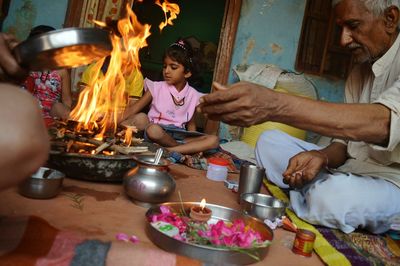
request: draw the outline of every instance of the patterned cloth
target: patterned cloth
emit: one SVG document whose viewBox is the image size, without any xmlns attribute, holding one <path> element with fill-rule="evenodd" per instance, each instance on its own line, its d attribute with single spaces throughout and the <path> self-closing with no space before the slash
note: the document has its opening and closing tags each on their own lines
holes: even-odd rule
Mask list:
<svg viewBox="0 0 400 266">
<path fill-rule="evenodd" d="M 0 256 L 0 265 L 55 265 L 59 266 L 68 265 L 105 265 L 107 261 L 111 265 L 127 265 L 132 262 L 135 265 L 156 265 L 179 266 L 189 265 L 192 266 L 201 266 L 200 262 L 196 260 L 166 252 L 160 249 L 154 248 L 139 244 L 131 245 L 131 244 L 118 241 L 107 241 L 105 242 L 93 239 L 89 239 L 81 234 L 74 232 L 60 230 L 52 226 L 45 220 L 39 217 L 33 216 L 26 217 L 0 217 L 0 232 L 2 232 L 2 241 L 0 241 L 0 249 L 2 252 Z"/>
<path fill-rule="evenodd" d="M 42 72 L 39 71 L 35 72 L 30 72 L 22 87 L 32 93 L 35 98 L 38 99 L 40 107 L 42 110 L 43 117 L 47 124 L 52 122 L 52 116 L 50 115 L 50 111 L 54 103 L 61 101 L 62 91 L 62 82 L 60 74 L 56 71 L 46 71 Z"/>
<path fill-rule="evenodd" d="M 164 156 L 174 163 L 179 163 L 184 164 L 192 168 L 203 170 L 207 170 L 208 162 L 207 164 L 208 158 L 214 157 L 223 158 L 229 162 L 228 167 L 228 171 L 232 173 L 238 173 L 240 169 L 240 165 L 244 162 L 249 162 L 239 158 L 232 154 L 224 150 L 220 147 L 216 148 L 218 149 L 209 150 L 205 152 L 192 155 L 183 155 L 177 152 L 164 152 Z"/>
<path fill-rule="evenodd" d="M 400 265 L 400 240 L 392 239 L 389 234 L 375 235 L 362 231 L 356 231 L 350 234 L 346 234 L 338 230 L 320 226 L 314 226 L 302 220 L 287 208 L 286 213 L 292 221 L 299 228 L 310 230 L 316 234 L 316 240 L 314 244 L 314 250 L 327 265 L 339 266 L 354 265 L 366 266 L 389 265 Z M 286 202 L 289 202 L 287 195 L 278 187 L 269 182 L 266 178 L 263 183 L 272 195 Z"/>
</svg>

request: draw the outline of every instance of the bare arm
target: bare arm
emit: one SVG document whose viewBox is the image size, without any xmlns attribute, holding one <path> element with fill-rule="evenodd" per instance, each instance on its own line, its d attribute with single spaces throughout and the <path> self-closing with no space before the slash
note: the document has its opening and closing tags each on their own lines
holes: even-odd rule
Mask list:
<svg viewBox="0 0 400 266">
<path fill-rule="evenodd" d="M 28 75 L 28 71 L 20 67 L 12 54 L 12 50 L 17 44 L 15 37 L 9 34 L 4 33 L 0 33 L 0 49 L 1 53 L 0 60 L 0 80 L 7 81 L 11 80 L 15 82 L 21 81 Z"/>
<path fill-rule="evenodd" d="M 341 143 L 333 142 L 327 147 L 321 150 L 313 150 L 301 152 L 290 158 L 288 166 L 286 170 L 283 174 L 283 182 L 287 184 L 291 187 L 300 188 L 315 178 L 322 169 L 326 167 L 332 168 L 336 168 L 342 165 L 346 161 L 347 157 L 347 146 Z"/>
<path fill-rule="evenodd" d="M 378 104 L 338 104 L 312 100 L 302 97 L 280 93 L 252 83 L 245 82 L 242 82 L 231 85 L 229 89 L 215 82 L 214 85 L 219 91 L 207 95 L 201 98 L 201 105 L 197 109 L 213 120 L 219 120 L 230 124 L 242 126 L 248 126 L 268 121 L 280 122 L 327 136 L 384 145 L 388 142 L 390 126 L 390 110 L 385 106 Z"/>
<path fill-rule="evenodd" d="M 146 91 L 142 97 L 132 105 L 128 106 L 124 113 L 122 120 L 122 121 L 134 116 L 134 115 L 138 113 L 149 104 L 150 104 L 152 100 L 152 96 L 150 92 L 151 91 Z"/>
<path fill-rule="evenodd" d="M 325 148 L 320 150 L 320 152 L 324 154 L 326 157 L 327 164 L 326 166 L 330 168 L 337 168 L 344 164 L 348 157 L 347 156 L 347 145 L 337 142 L 333 142 Z"/>
<path fill-rule="evenodd" d="M 62 102 L 67 108 L 71 109 L 72 105 L 72 100 L 71 85 L 71 81 L 69 72 L 65 69 L 63 69 L 58 71 L 61 77 L 62 81 Z"/>
<path fill-rule="evenodd" d="M 44 125 L 41 111 L 38 106 L 37 101 L 28 93 L 15 86 L 5 83 L 0 83 L 0 121 L 2 132 L 0 135 L 0 190 L 19 183 L 33 173 L 44 164 L 47 158 L 49 149 L 49 141 L 47 131 Z M 28 72 L 20 67 L 11 53 L 13 37 L 0 32 L 0 80 L 4 80 L 13 81 L 17 83 L 19 79 L 24 78 Z"/>
<path fill-rule="evenodd" d="M 195 115 L 194 114 L 187 124 L 186 128 L 187 128 L 188 131 L 196 131 Z"/>
<path fill-rule="evenodd" d="M 2 126 L 2 134 L 0 134 L 0 190 L 18 183 L 32 174 L 41 166 L 45 163 L 48 155 L 49 147 L 49 141 L 47 131 L 44 124 L 41 112 L 36 101 L 30 94 L 25 91 L 21 90 L 16 86 L 4 83 L 0 83 L 0 123 Z"/>
</svg>

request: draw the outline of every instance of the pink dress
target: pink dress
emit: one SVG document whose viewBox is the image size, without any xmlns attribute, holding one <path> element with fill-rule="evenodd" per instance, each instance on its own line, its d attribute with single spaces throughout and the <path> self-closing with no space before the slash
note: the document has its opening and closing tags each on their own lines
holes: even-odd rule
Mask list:
<svg viewBox="0 0 400 266">
<path fill-rule="evenodd" d="M 191 119 L 195 112 L 196 107 L 199 103 L 199 99 L 204 95 L 196 90 L 187 83 L 182 91 L 178 92 L 174 86 L 168 84 L 164 81 L 152 81 L 148 79 L 145 79 L 145 90 L 149 90 L 152 96 L 152 102 L 148 114 L 149 120 L 153 123 L 165 125 L 173 125 L 180 128 L 185 128 L 187 123 Z"/>
<path fill-rule="evenodd" d="M 53 121 L 50 111 L 54 103 L 61 101 L 62 89 L 61 81 L 61 77 L 57 71 L 33 72 L 32 70 L 23 85 L 26 90 L 30 91 L 39 102 L 39 104 L 42 110 L 42 113 L 47 125 Z"/>
</svg>

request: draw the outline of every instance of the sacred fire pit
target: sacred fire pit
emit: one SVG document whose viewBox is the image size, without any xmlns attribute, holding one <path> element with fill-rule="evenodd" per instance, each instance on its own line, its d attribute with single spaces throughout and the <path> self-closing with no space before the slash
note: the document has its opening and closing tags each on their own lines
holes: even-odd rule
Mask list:
<svg viewBox="0 0 400 266">
<path fill-rule="evenodd" d="M 136 162 L 132 159 L 132 154 L 147 152 L 148 146 L 136 146 L 142 142 L 142 139 L 136 138 L 132 136 L 137 130 L 133 127 L 129 127 L 120 131 L 116 134 L 107 136 L 103 141 L 95 139 L 95 131 L 91 130 L 79 130 L 75 127 L 79 124 L 73 121 L 67 121 L 69 123 L 59 122 L 50 130 L 52 137 L 52 148 L 48 162 L 50 166 L 65 173 L 68 177 L 92 181 L 121 182 L 124 175 L 127 171 L 137 166 Z"/>
<path fill-rule="evenodd" d="M 118 124 L 125 118 L 124 113 L 129 102 L 129 98 L 126 88 L 126 81 L 132 78 L 132 73 L 140 72 L 139 50 L 148 45 L 146 40 L 150 35 L 150 25 L 140 23 L 127 3 L 124 17 L 118 20 L 115 26 L 112 21 L 104 22 L 93 20 L 93 23 L 102 28 L 110 31 L 110 39 L 113 48 L 110 55 L 107 69 L 104 74 L 102 70 L 105 63 L 105 58 L 98 60 L 92 67 L 92 74 L 80 93 L 76 105 L 69 115 L 70 122 L 57 122 L 52 130 L 52 150 L 49 161 L 50 166 L 63 172 L 69 177 L 95 181 L 122 181 L 123 174 L 137 165 L 132 158 L 132 154 L 141 153 L 148 151 L 148 147 L 141 144 L 142 140 L 134 137 L 137 129 L 131 125 L 121 129 Z M 172 25 L 172 21 L 179 12 L 179 6 L 168 2 L 155 3 L 160 6 L 165 14 L 165 21 L 158 26 L 160 30 L 167 25 Z M 79 56 L 76 60 L 80 60 Z"/>
</svg>

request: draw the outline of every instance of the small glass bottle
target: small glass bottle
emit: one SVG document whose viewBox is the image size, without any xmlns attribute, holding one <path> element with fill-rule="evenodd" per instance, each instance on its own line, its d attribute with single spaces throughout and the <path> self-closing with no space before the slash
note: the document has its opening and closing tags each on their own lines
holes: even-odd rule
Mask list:
<svg viewBox="0 0 400 266">
<path fill-rule="evenodd" d="M 214 181 L 222 181 L 226 180 L 228 172 L 228 166 L 229 164 L 228 160 L 227 160 L 223 158 L 213 157 L 208 159 L 208 161 L 207 178 Z"/>
</svg>

